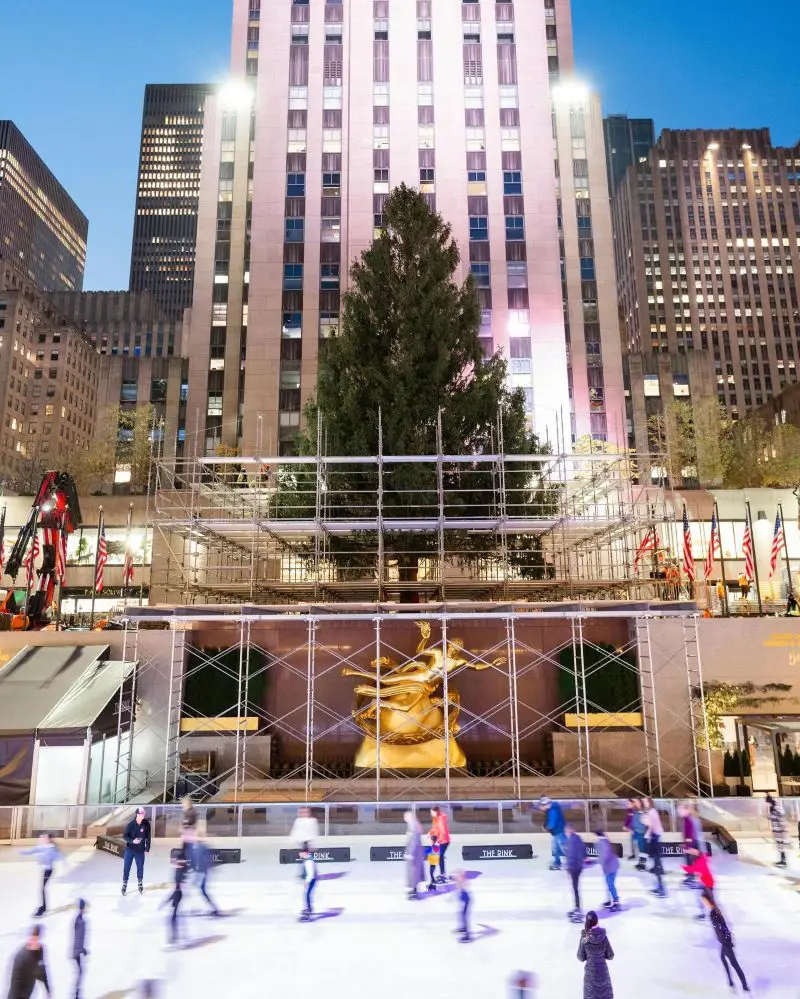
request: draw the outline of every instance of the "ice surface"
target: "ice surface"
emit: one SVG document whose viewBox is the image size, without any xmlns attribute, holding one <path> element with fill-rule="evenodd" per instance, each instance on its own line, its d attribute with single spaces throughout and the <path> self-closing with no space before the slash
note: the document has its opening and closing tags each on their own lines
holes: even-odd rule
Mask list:
<svg viewBox="0 0 800 999">
<path fill-rule="evenodd" d="M 56 999 L 72 995 L 73 969 L 68 957 L 74 900 L 83 895 L 89 902 L 89 952 L 85 999 L 135 996 L 134 985 L 147 976 L 166 980 L 163 996 L 224 999 L 239 997 L 407 999 L 413 993 L 432 999 L 506 996 L 508 977 L 514 969 L 534 970 L 539 982 L 538 998 L 582 996 L 582 967 L 576 959 L 579 929 L 564 917 L 571 901 L 567 874 L 549 872 L 545 842 L 537 843 L 538 860 L 471 863 L 475 942 L 460 944 L 456 935 L 457 905 L 454 891 L 412 902 L 405 898 L 403 863 L 370 863 L 362 858 L 347 865 L 321 865 L 315 908 L 329 917 L 299 924 L 302 887 L 295 869 L 277 864 L 275 843 L 244 840 L 244 863 L 216 869 L 210 888 L 225 916 L 219 920 L 200 915 L 205 903 L 194 890 L 184 897 L 183 947 L 166 951 L 168 909 L 158 907 L 169 895 L 168 844 L 158 843 L 147 861 L 145 896 L 139 897 L 132 877 L 127 898 L 120 897 L 121 860 L 77 844 L 50 885 L 51 914 L 45 920 L 47 958 Z M 729 996 L 711 927 L 695 920 L 698 893 L 680 887 L 677 861 L 667 860 L 669 898 L 659 901 L 648 892 L 653 882 L 624 861 L 618 884 L 625 911 L 603 919 L 616 953 L 611 972 L 617 997 Z M 749 859 L 714 855 L 719 898 L 734 932 L 739 957 L 756 996 L 797 999 L 800 994 L 800 962 L 797 955 L 799 901 L 793 879 Z M 13 848 L 0 848 L 0 982 L 4 988 L 12 954 L 20 944 L 38 900 L 39 868 Z M 600 871 L 591 866 L 582 879 L 584 908 L 601 905 L 604 896 Z M 457 839 L 448 858 L 451 869 L 457 866 Z M 763 862 L 772 862 L 771 851 L 763 847 Z"/>
</svg>

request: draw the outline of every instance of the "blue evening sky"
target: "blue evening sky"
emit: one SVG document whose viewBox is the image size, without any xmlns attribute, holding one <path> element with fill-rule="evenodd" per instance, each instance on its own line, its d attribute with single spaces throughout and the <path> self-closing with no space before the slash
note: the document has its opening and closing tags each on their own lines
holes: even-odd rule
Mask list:
<svg viewBox="0 0 800 999">
<path fill-rule="evenodd" d="M 107 0 L 45 0 L 13 2 L 2 3 L 2 33 L 16 42 L 3 47 L 0 117 L 14 120 L 88 216 L 90 221 L 86 289 L 127 288 L 143 89 L 147 82 L 202 82 L 224 78 L 228 57 L 231 0 L 140 0 L 112 3 Z M 800 3 L 761 4 L 756 8 L 747 0 L 573 0 L 576 51 L 580 73 L 602 96 L 605 111 L 655 117 L 657 128 L 769 126 L 777 143 L 790 145 L 800 140 L 800 77 L 795 52 L 800 31 Z"/>
</svg>

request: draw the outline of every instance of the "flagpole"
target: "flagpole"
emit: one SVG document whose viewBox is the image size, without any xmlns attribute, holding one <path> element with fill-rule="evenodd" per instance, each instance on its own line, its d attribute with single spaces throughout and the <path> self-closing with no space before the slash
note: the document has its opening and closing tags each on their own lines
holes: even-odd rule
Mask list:
<svg viewBox="0 0 800 999">
<path fill-rule="evenodd" d="M 132 501 L 129 506 L 126 528 L 126 534 L 124 560 L 123 567 L 123 582 L 122 593 L 123 605 L 126 605 L 128 586 L 128 560 L 130 557 L 132 563 L 132 554 L 130 550 L 130 539 L 132 527 L 133 507 L 134 505 Z"/>
<path fill-rule="evenodd" d="M 785 521 L 782 509 L 782 503 L 778 502 L 777 506 L 780 517 L 783 546 L 784 560 L 786 565 L 787 575 L 787 580 L 788 592 L 793 594 L 790 560 L 788 554 L 788 546 L 785 529 Z"/>
<path fill-rule="evenodd" d="M 724 550 L 721 535 L 721 522 L 717 503 L 715 499 L 713 506 L 717 527 L 717 536 L 719 543 L 719 557 L 721 573 L 721 577 L 723 585 L 723 593 L 722 610 L 723 616 L 730 616 L 728 600 L 728 593 L 725 572 L 725 565 Z"/>
<path fill-rule="evenodd" d="M 96 588 L 99 550 L 99 543 L 104 521 L 103 506 L 99 505 L 99 511 L 98 526 L 96 540 L 96 546 L 94 570 L 91 607 L 90 630 L 94 628 L 95 610 L 95 604 L 97 592 Z"/>
<path fill-rule="evenodd" d="M 763 608 L 760 588 L 755 541 L 750 502 L 746 500 L 745 503 L 747 520 L 750 531 L 753 560 L 754 573 L 755 579 L 754 578 L 758 603 L 759 615 L 763 617 Z"/>
</svg>

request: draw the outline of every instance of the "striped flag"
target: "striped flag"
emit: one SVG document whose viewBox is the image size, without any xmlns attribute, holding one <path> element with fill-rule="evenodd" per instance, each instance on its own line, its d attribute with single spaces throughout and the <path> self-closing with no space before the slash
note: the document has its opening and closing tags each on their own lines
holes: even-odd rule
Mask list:
<svg viewBox="0 0 800 999">
<path fill-rule="evenodd" d="M 774 574 L 779 556 L 781 551 L 785 549 L 785 538 L 783 525 L 781 517 L 780 510 L 777 511 L 772 542 L 770 565 L 770 577 Z"/>
<path fill-rule="evenodd" d="M 711 532 L 704 570 L 704 577 L 707 581 L 712 574 L 714 561 L 716 556 L 721 554 L 721 547 L 718 528 L 716 510 L 712 513 Z"/>
<path fill-rule="evenodd" d="M 105 527 L 104 522 L 101 524 L 98 536 L 95 570 L 95 593 L 102 593 L 104 586 L 104 568 L 108 560 L 108 552 L 105 533 Z"/>
<path fill-rule="evenodd" d="M 755 576 L 754 555 L 752 537 L 750 530 L 749 522 L 746 522 L 745 527 L 742 547 L 745 563 L 745 574 L 748 579 L 753 580 Z"/>
<path fill-rule="evenodd" d="M 695 565 L 691 545 L 691 535 L 690 528 L 686 506 L 684 504 L 683 513 L 683 568 L 688 579 L 693 582 L 695 579 Z"/>
<path fill-rule="evenodd" d="M 40 549 L 38 537 L 38 531 L 34 529 L 31 545 L 25 558 L 23 564 L 26 570 L 28 590 L 32 588 L 33 576 L 34 575 L 35 563 L 40 554 Z"/>
<path fill-rule="evenodd" d="M 5 563 L 5 543 L 4 536 L 5 528 L 6 508 L 4 505 L 2 512 L 0 515 L 0 575 L 2 575 Z"/>
<path fill-rule="evenodd" d="M 660 543 L 656 529 L 653 525 L 647 532 L 638 547 L 635 554 L 634 561 L 634 573 L 638 570 L 639 563 L 647 554 L 656 552 L 660 546 Z"/>
<path fill-rule="evenodd" d="M 133 585 L 134 577 L 134 558 L 133 553 L 129 546 L 126 545 L 124 566 L 123 573 L 123 586 L 128 587 Z"/>
<path fill-rule="evenodd" d="M 55 576 L 58 583 L 63 586 L 65 581 L 67 556 L 67 532 L 63 523 L 57 533 L 56 546 L 55 571 Z"/>
</svg>

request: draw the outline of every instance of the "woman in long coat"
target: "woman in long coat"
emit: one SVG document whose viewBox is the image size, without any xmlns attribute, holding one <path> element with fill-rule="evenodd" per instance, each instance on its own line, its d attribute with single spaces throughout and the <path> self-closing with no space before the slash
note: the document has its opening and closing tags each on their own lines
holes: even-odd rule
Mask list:
<svg viewBox="0 0 800 999">
<path fill-rule="evenodd" d="M 604 929 L 598 926 L 598 918 L 595 912 L 589 912 L 586 917 L 584 929 L 582 933 L 577 956 L 585 965 L 583 995 L 584 999 L 613 999 L 613 990 L 607 963 L 615 956 Z"/>
<path fill-rule="evenodd" d="M 405 861 L 406 885 L 409 899 L 417 898 L 417 888 L 420 883 L 425 880 L 424 861 L 424 849 L 421 839 L 422 831 L 421 826 L 414 813 L 409 811 L 404 814 L 407 828 L 404 857 Z"/>
</svg>

